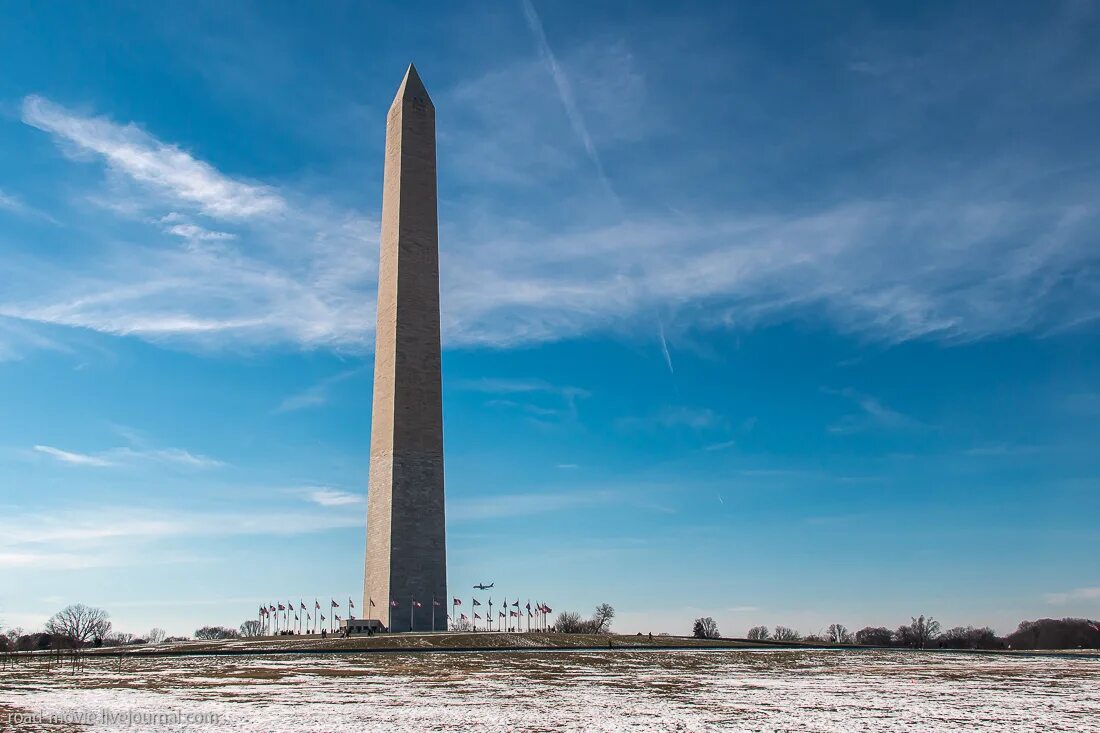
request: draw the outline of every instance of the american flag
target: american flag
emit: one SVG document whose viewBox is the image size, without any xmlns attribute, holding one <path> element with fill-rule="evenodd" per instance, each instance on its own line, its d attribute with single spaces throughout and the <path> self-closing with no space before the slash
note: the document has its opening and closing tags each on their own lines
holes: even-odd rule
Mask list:
<svg viewBox="0 0 1100 733">
<path fill-rule="evenodd" d="M 481 619 L 480 615 L 475 612 L 473 615 L 473 618 L 477 620 L 479 620 Z"/>
<path fill-rule="evenodd" d="M 354 608 L 355 606 L 353 601 L 350 597 L 349 600 L 349 606 L 350 608 Z"/>
<path fill-rule="evenodd" d="M 398 607 L 399 605 L 398 601 L 396 599 L 392 599 L 394 600 L 391 600 L 390 605 L 392 607 Z"/>
<path fill-rule="evenodd" d="M 369 606 L 373 608 L 374 607 L 376 607 L 376 605 L 373 601 L 373 599 L 369 599 Z"/>
<path fill-rule="evenodd" d="M 412 602 L 413 606 L 417 608 L 421 608 L 422 604 L 414 599 Z"/>
<path fill-rule="evenodd" d="M 334 600 L 331 600 L 331 607 L 334 608 L 339 608 L 339 604 Z"/>
<path fill-rule="evenodd" d="M 474 606 L 477 606 L 482 605 L 475 597 L 472 602 L 473 607 Z"/>
<path fill-rule="evenodd" d="M 278 610 L 281 611 L 285 611 L 286 609 L 282 603 L 278 604 Z"/>
<path fill-rule="evenodd" d="M 460 606 L 462 605 L 462 601 L 458 598 L 453 598 L 453 604 L 456 606 Z"/>
</svg>

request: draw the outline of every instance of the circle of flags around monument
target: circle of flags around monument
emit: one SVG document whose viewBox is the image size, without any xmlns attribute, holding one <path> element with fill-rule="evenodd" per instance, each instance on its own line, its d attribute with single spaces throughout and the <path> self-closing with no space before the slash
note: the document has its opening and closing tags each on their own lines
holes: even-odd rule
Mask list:
<svg viewBox="0 0 1100 733">
<path fill-rule="evenodd" d="M 456 596 L 452 600 L 452 611 L 439 617 L 438 621 L 459 622 L 465 628 L 452 630 L 528 632 L 550 630 L 549 617 L 553 611 L 547 603 L 526 601 L 522 607 L 519 599 L 505 599 L 496 604 L 490 596 L 485 603 L 473 596 L 469 599 L 471 608 L 483 607 L 489 610 L 472 611 L 472 618 L 457 610 L 464 605 L 464 600 Z M 343 605 L 330 597 L 328 617 L 322 612 L 322 603 L 316 598 L 311 609 L 303 599 L 296 604 L 291 601 L 260 604 L 257 617 L 261 635 L 300 635 L 337 632 L 342 626 L 341 621 L 354 619 L 355 602 L 348 597 L 346 617 L 341 615 Z M 409 627 L 415 631 L 432 631 L 443 630 L 437 622 L 436 609 L 442 607 L 442 603 L 434 597 L 431 601 L 431 626 L 423 629 L 416 628 L 414 610 L 423 608 L 425 603 L 414 597 L 408 597 Z M 378 605 L 373 598 L 367 598 L 368 620 L 374 620 Z M 389 602 L 390 616 L 403 606 L 398 598 L 391 598 Z M 388 619 L 378 618 L 379 625 L 389 628 Z M 494 616 L 494 604 L 500 608 Z M 482 628 L 478 628 L 478 622 L 483 622 Z"/>
</svg>

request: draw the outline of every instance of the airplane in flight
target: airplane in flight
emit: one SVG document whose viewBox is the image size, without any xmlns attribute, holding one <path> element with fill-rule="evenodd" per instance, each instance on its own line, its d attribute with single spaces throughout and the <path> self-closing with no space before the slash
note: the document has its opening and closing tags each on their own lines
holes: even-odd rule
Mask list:
<svg viewBox="0 0 1100 733">
<path fill-rule="evenodd" d="M 494 584 L 495 583 L 491 583 L 487 585 L 483 583 L 480 583 L 476 585 L 475 584 L 474 589 L 483 590 L 489 589 L 493 588 Z"/>
</svg>

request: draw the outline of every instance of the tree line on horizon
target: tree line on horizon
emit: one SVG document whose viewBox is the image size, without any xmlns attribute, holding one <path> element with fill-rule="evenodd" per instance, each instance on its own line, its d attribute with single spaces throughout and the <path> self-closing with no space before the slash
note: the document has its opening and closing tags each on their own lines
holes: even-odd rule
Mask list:
<svg viewBox="0 0 1100 733">
<path fill-rule="evenodd" d="M 751 641 L 821 643 L 844 645 L 911 648 L 976 649 L 1041 649 L 1100 648 L 1100 623 L 1082 618 L 1042 619 L 1021 622 L 1015 631 L 1002 637 L 989 627 L 960 626 L 942 630 L 940 622 L 930 616 L 921 615 L 893 630 L 885 627 L 868 627 L 852 632 L 843 624 L 833 623 L 823 633 L 803 635 L 793 628 L 777 624 L 773 629 L 761 625 L 750 628 L 745 638 Z M 716 624 L 711 617 L 695 619 L 692 635 L 702 638 L 720 638 Z"/>
<path fill-rule="evenodd" d="M 883 627 L 866 627 L 852 633 L 844 624 L 831 624 L 824 633 L 803 635 L 793 628 L 779 625 L 771 629 L 762 625 L 751 627 L 745 639 L 762 642 L 794 642 L 910 648 L 983 649 L 1060 649 L 1081 648 L 1100 649 L 1100 623 L 1084 618 L 1041 619 L 1021 622 L 1014 632 L 1000 638 L 990 627 L 956 627 L 944 630 L 935 618 L 921 615 L 893 630 Z M 115 630 L 105 610 L 74 603 L 57 612 L 46 623 L 42 631 L 26 633 L 19 627 L 0 632 L 0 652 L 24 651 L 146 644 L 187 641 L 187 637 L 168 637 L 163 629 L 154 628 L 142 636 Z M 560 633 L 610 634 L 615 611 L 609 603 L 599 604 L 589 619 L 569 610 L 559 613 L 551 630 Z M 254 619 L 243 622 L 237 630 L 222 626 L 205 626 L 196 630 L 193 639 L 211 640 L 258 636 L 262 634 L 262 626 Z M 693 637 L 722 639 L 716 622 L 710 616 L 694 620 Z"/>
</svg>

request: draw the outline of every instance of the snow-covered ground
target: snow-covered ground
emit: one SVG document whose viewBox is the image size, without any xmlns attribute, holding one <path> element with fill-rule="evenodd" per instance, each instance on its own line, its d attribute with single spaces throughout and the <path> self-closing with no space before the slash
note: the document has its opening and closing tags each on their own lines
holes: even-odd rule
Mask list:
<svg viewBox="0 0 1100 733">
<path fill-rule="evenodd" d="M 313 731 L 331 733 L 374 731 L 1069 731 L 1100 731 L 1100 660 L 860 651 L 775 650 L 757 651 L 690 651 L 382 654 L 236 658 L 218 657 L 127 660 L 97 660 L 75 675 L 69 668 L 48 671 L 43 663 L 0 671 L 0 730 L 187 731 Z M 64 724 L 60 727 L 36 723 L 35 716 Z"/>
</svg>

